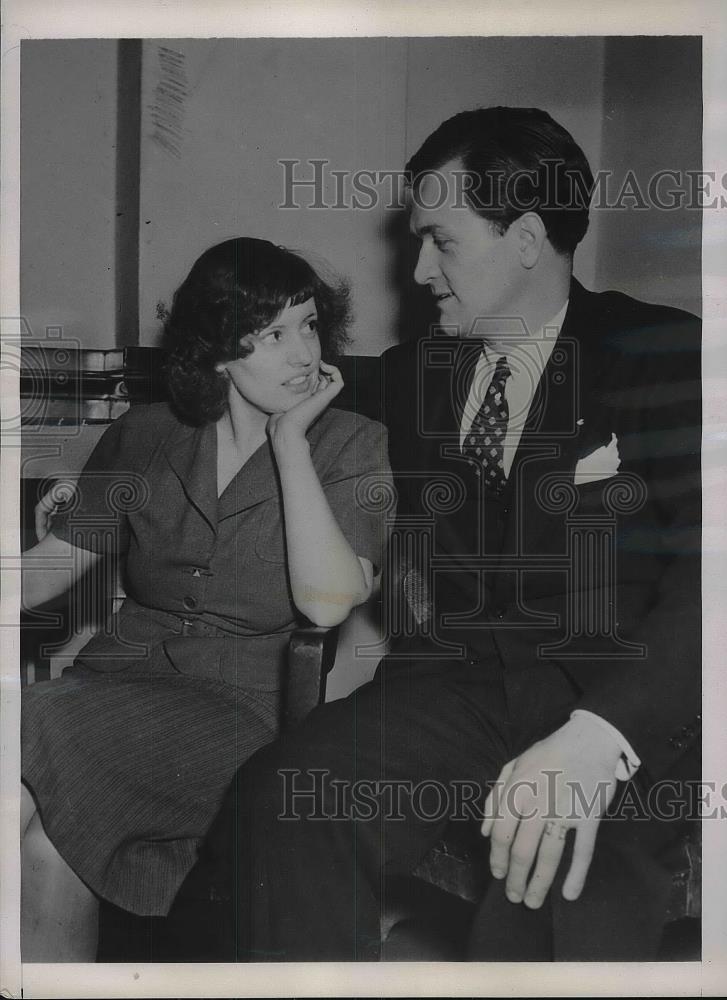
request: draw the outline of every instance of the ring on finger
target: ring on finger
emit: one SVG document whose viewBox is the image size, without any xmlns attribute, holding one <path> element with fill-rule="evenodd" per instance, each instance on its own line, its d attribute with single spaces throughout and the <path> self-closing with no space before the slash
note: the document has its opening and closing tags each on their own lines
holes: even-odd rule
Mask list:
<svg viewBox="0 0 727 1000">
<path fill-rule="evenodd" d="M 548 821 L 545 826 L 545 835 L 553 835 L 557 830 L 558 839 L 565 839 L 567 831 L 567 827 L 564 826 L 553 821 Z"/>
</svg>

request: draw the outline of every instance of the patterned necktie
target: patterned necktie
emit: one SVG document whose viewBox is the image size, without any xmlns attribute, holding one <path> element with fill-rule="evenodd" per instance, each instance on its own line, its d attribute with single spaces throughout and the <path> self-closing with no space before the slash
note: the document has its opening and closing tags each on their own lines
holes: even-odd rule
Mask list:
<svg viewBox="0 0 727 1000">
<path fill-rule="evenodd" d="M 512 374 L 504 356 L 498 359 L 492 379 L 479 410 L 465 439 L 463 453 L 474 464 L 477 475 L 484 477 L 484 486 L 488 493 L 499 494 L 506 483 L 504 467 L 504 443 L 508 425 L 509 411 L 505 395 L 506 380 Z"/>
</svg>

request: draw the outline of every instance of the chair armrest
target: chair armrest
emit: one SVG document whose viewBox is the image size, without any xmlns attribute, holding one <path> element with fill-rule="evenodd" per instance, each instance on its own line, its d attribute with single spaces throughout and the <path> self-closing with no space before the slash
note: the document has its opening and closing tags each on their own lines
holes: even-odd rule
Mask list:
<svg viewBox="0 0 727 1000">
<path fill-rule="evenodd" d="M 338 635 L 338 628 L 311 627 L 299 629 L 292 633 L 288 651 L 288 673 L 284 692 L 283 727 L 287 729 L 301 722 L 310 711 L 325 699 L 326 677 L 334 665 Z"/>
</svg>

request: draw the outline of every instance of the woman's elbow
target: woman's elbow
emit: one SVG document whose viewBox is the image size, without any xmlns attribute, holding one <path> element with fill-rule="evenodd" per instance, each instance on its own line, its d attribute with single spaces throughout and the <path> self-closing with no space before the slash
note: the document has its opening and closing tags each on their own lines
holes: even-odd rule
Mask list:
<svg viewBox="0 0 727 1000">
<path fill-rule="evenodd" d="M 343 623 L 352 610 L 353 604 L 348 605 L 334 607 L 321 605 L 310 606 L 303 612 L 306 616 L 314 625 L 324 628 L 333 628 Z"/>
<path fill-rule="evenodd" d="M 349 615 L 356 602 L 345 595 L 328 595 L 319 593 L 314 597 L 308 592 L 305 597 L 295 601 L 297 608 L 315 625 L 319 627 L 330 628 L 340 625 Z"/>
<path fill-rule="evenodd" d="M 315 626 L 331 628 L 341 624 L 348 616 L 354 607 L 364 602 L 368 595 L 363 593 L 324 592 L 310 586 L 304 586 L 298 594 L 293 594 L 296 606 Z"/>
</svg>

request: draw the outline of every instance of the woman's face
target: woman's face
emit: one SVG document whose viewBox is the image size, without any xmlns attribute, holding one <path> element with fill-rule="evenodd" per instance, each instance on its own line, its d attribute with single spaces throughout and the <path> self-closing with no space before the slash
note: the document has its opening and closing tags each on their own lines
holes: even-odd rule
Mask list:
<svg viewBox="0 0 727 1000">
<path fill-rule="evenodd" d="M 298 305 L 286 305 L 271 324 L 257 332 L 243 338 L 243 343 L 249 343 L 254 349 L 250 355 L 217 366 L 227 370 L 233 389 L 248 403 L 263 413 L 268 414 L 287 411 L 312 394 L 318 386 L 321 351 L 317 328 L 317 313 L 315 299 L 311 298 Z"/>
</svg>

